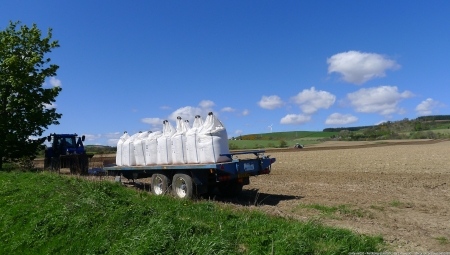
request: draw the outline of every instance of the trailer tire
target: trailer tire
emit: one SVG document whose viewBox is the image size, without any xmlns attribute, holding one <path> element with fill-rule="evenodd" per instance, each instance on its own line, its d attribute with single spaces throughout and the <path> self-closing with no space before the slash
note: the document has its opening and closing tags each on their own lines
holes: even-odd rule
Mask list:
<svg viewBox="0 0 450 255">
<path fill-rule="evenodd" d="M 222 195 L 228 197 L 234 197 L 239 195 L 242 191 L 244 185 L 243 184 L 236 181 L 230 181 L 226 183 L 221 183 L 218 187 L 219 190 Z"/>
<path fill-rule="evenodd" d="M 193 196 L 193 182 L 192 177 L 186 174 L 175 174 L 173 178 L 172 191 L 173 195 L 178 198 L 183 199 L 191 199 Z"/>
<path fill-rule="evenodd" d="M 170 178 L 163 174 L 155 174 L 152 176 L 151 187 L 152 194 L 157 195 L 164 195 L 168 193 L 169 193 L 169 191 L 171 183 Z"/>
</svg>

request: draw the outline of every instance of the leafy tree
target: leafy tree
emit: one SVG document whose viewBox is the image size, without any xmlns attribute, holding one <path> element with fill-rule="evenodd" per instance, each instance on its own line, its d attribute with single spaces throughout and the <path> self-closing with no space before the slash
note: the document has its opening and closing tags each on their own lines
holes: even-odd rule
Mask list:
<svg viewBox="0 0 450 255">
<path fill-rule="evenodd" d="M 41 32 L 34 23 L 31 28 L 18 22 L 11 22 L 6 29 L 0 32 L 0 170 L 4 161 L 16 161 L 24 157 L 32 159 L 44 139 L 31 140 L 30 136 L 39 137 L 50 124 L 59 124 L 58 120 L 62 115 L 50 106 L 61 91 L 61 87 L 42 88 L 46 78 L 56 76 L 58 66 L 50 63 L 51 59 L 44 56 L 55 48 L 59 47 L 58 41 L 51 41 L 52 29 L 48 28 L 47 37 L 41 38 Z"/>
</svg>

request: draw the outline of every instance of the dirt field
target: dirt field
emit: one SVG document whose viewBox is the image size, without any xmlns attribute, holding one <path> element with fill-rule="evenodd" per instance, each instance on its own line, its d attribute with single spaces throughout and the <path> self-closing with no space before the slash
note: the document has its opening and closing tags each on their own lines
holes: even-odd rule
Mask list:
<svg viewBox="0 0 450 255">
<path fill-rule="evenodd" d="M 367 147 L 327 150 L 300 150 L 292 152 L 276 152 L 266 153 L 278 159 L 273 166 L 271 174 L 252 178 L 242 195 L 237 199 L 220 201 L 253 206 L 272 214 L 303 220 L 316 220 L 328 225 L 348 228 L 360 233 L 383 236 L 386 242 L 392 245 L 393 251 L 403 251 L 450 252 L 450 141 L 436 142 L 429 141 L 421 144 Z M 325 209 L 316 205 L 327 206 Z"/>
</svg>

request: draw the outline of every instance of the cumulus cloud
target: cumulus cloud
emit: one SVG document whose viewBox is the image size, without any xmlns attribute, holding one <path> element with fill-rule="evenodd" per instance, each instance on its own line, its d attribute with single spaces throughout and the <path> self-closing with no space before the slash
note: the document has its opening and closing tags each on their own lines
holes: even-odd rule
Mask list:
<svg viewBox="0 0 450 255">
<path fill-rule="evenodd" d="M 117 139 L 121 137 L 124 134 L 120 132 L 110 132 L 112 133 L 107 133 L 103 135 L 107 138 L 108 138 L 112 139 L 117 138 Z"/>
<path fill-rule="evenodd" d="M 238 135 L 242 134 L 244 132 L 241 130 L 236 130 L 234 133 Z"/>
<path fill-rule="evenodd" d="M 397 86 L 379 86 L 381 87 L 376 87 L 364 89 L 364 88 L 352 93 L 347 94 L 347 98 L 350 102 L 350 103 L 354 108 L 356 112 L 371 113 L 377 113 L 381 115 L 387 115 L 395 113 L 401 113 L 405 110 L 397 108 L 399 103 L 402 99 L 410 98 L 415 95 L 409 91 L 399 92 Z"/>
<path fill-rule="evenodd" d="M 56 77 L 51 77 L 49 82 L 51 86 L 57 87 L 61 87 L 62 84 L 60 80 L 55 78 Z"/>
<path fill-rule="evenodd" d="M 203 108 L 210 108 L 216 105 L 215 104 L 213 101 L 209 100 L 202 100 L 199 104 L 200 107 Z"/>
<path fill-rule="evenodd" d="M 281 107 L 284 103 L 281 99 L 281 98 L 276 95 L 266 96 L 263 95 L 261 100 L 258 103 L 258 105 L 262 108 L 272 110 Z"/>
<path fill-rule="evenodd" d="M 333 113 L 326 119 L 325 124 L 330 125 L 343 125 L 357 122 L 358 120 L 358 118 L 350 114 L 346 114 L 344 115 L 340 113 Z"/>
<path fill-rule="evenodd" d="M 44 103 L 43 106 L 45 109 L 52 109 L 57 107 L 58 106 L 54 103 L 48 104 Z"/>
<path fill-rule="evenodd" d="M 311 116 L 302 114 L 297 114 L 299 115 L 293 114 L 288 114 L 280 120 L 280 124 L 287 124 L 300 125 L 308 122 L 311 120 Z"/>
<path fill-rule="evenodd" d="M 291 98 L 291 101 L 299 105 L 300 109 L 306 114 L 311 114 L 316 113 L 319 109 L 323 108 L 324 109 L 328 109 L 332 105 L 333 105 L 336 99 L 336 96 L 328 92 L 324 91 L 316 91 L 314 86 L 309 89 L 305 89 L 297 95 Z"/>
<path fill-rule="evenodd" d="M 442 104 L 438 101 L 431 99 L 433 98 L 428 98 L 420 103 L 415 109 L 417 115 L 430 115 L 434 112 L 433 111 L 434 108 L 442 106 Z"/>
<path fill-rule="evenodd" d="M 380 125 L 387 122 L 386 120 L 381 120 L 383 121 L 380 121 L 374 124 L 376 125 Z"/>
<path fill-rule="evenodd" d="M 236 109 L 229 107 L 225 107 L 220 110 L 223 112 L 235 112 L 236 110 Z"/>
<path fill-rule="evenodd" d="M 208 114 L 208 113 L 212 111 L 212 109 L 210 108 L 201 108 L 189 106 L 185 106 L 187 107 L 183 107 L 176 110 L 168 116 L 168 119 L 172 121 L 176 121 L 176 120 L 179 115 L 182 119 L 186 120 L 193 121 L 196 115 L 200 115 L 204 120 Z M 219 115 L 216 112 L 215 115 Z"/>
<path fill-rule="evenodd" d="M 86 140 L 89 141 L 93 141 L 98 139 L 102 137 L 102 135 L 100 134 L 84 134 Z"/>
<path fill-rule="evenodd" d="M 243 116 L 245 116 L 249 115 L 250 111 L 246 109 L 240 114 Z"/>
<path fill-rule="evenodd" d="M 356 51 L 345 52 L 339 53 L 327 59 L 328 69 L 328 73 L 330 74 L 334 72 L 341 74 L 344 81 L 360 85 L 371 79 L 386 76 L 385 71 L 389 69 L 394 70 L 399 69 L 401 66 L 394 61 L 382 55 L 374 53 L 367 53 Z"/>
<path fill-rule="evenodd" d="M 141 122 L 152 125 L 153 127 L 157 126 L 162 125 L 162 124 L 164 120 L 159 118 L 145 118 L 141 119 Z"/>
<path fill-rule="evenodd" d="M 112 146 L 117 146 L 119 139 L 108 139 L 107 141 L 107 145 Z"/>
</svg>

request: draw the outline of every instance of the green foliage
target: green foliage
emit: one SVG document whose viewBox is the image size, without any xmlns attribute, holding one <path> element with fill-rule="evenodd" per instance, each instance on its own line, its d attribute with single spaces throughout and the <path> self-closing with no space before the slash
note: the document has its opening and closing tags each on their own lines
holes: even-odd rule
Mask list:
<svg viewBox="0 0 450 255">
<path fill-rule="evenodd" d="M 324 226 L 314 222 L 301 222 L 267 215 L 255 210 L 238 209 L 234 206 L 222 205 L 211 202 L 198 202 L 182 200 L 166 197 L 153 196 L 146 192 L 141 192 L 125 188 L 116 183 L 99 181 L 91 182 L 78 178 L 46 173 L 0 173 L 0 254 L 346 254 L 350 252 L 378 252 L 383 243 L 381 238 L 357 234 L 347 230 Z"/>
<path fill-rule="evenodd" d="M 284 148 L 287 147 L 287 142 L 284 140 L 279 140 L 279 146 L 280 148 Z"/>
<path fill-rule="evenodd" d="M 50 41 L 52 36 L 51 29 L 47 30 L 47 37 L 41 38 L 41 32 L 34 23 L 31 28 L 25 25 L 18 26 L 20 22 L 10 22 L 9 26 L 4 30 L 0 32 L 0 148 L 0 168 L 4 160 L 10 160 L 14 161 L 20 158 L 27 157 L 32 160 L 43 139 L 31 140 L 29 136 L 40 137 L 45 129 L 52 124 L 59 124 L 57 120 L 62 116 L 56 113 L 56 109 L 49 107 L 55 100 L 61 90 L 60 86 L 46 89 L 42 87 L 46 78 L 55 76 L 58 66 L 50 63 L 51 59 L 44 56 L 59 46 L 58 41 Z"/>
</svg>

